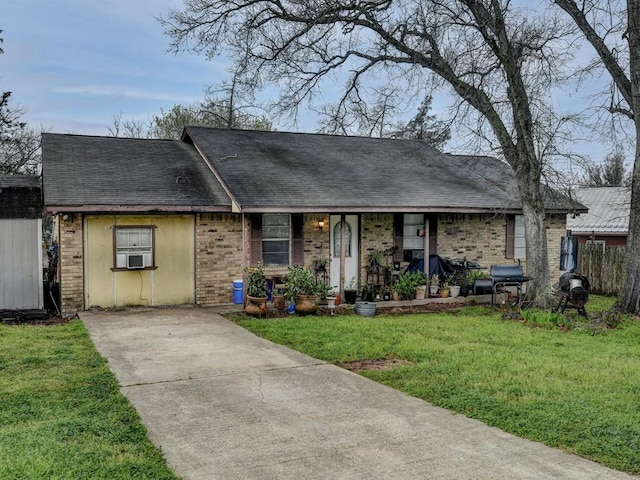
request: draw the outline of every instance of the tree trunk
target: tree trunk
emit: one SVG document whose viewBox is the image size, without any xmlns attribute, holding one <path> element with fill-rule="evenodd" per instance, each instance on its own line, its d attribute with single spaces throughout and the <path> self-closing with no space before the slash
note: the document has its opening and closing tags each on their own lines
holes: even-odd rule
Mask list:
<svg viewBox="0 0 640 480">
<path fill-rule="evenodd" d="M 631 194 L 631 204 L 627 245 L 627 261 L 625 286 L 621 293 L 618 306 L 624 312 L 640 315 L 640 254 L 640 207 L 640 85 L 640 0 L 628 0 L 627 4 L 628 20 L 628 27 L 627 31 L 629 46 L 632 107 L 636 132 L 636 145 Z"/>
<path fill-rule="evenodd" d="M 527 300 L 532 301 L 534 306 L 547 309 L 551 304 L 550 271 L 549 267 L 544 203 L 541 196 L 539 187 L 520 171 L 517 180 L 521 197 L 526 234 L 527 275 L 532 278 L 527 284 Z"/>
</svg>

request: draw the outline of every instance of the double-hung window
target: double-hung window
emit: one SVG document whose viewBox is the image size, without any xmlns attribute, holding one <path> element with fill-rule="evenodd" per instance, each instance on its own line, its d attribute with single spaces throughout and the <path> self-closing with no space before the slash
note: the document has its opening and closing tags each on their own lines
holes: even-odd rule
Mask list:
<svg viewBox="0 0 640 480">
<path fill-rule="evenodd" d="M 291 215 L 285 214 L 264 214 L 262 217 L 262 256 L 265 266 L 286 266 L 290 264 Z"/>
<path fill-rule="evenodd" d="M 114 228 L 115 262 L 115 269 L 145 269 L 154 267 L 154 228 L 151 226 L 131 226 L 122 227 L 118 226 Z"/>
<path fill-rule="evenodd" d="M 508 215 L 506 221 L 506 241 L 505 258 L 512 259 L 526 259 L 526 243 L 524 219 L 523 215 Z"/>
</svg>

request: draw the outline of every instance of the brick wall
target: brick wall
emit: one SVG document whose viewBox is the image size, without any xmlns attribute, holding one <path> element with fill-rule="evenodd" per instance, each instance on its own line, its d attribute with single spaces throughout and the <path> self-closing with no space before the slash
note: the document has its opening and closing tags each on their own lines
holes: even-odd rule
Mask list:
<svg viewBox="0 0 640 480">
<path fill-rule="evenodd" d="M 448 258 L 465 258 L 470 261 L 478 262 L 482 266 L 488 268 L 492 265 L 509 263 L 514 261 L 505 258 L 506 238 L 506 223 L 505 216 L 486 214 L 481 215 L 459 214 L 438 215 L 437 236 L 437 255 Z"/>
<path fill-rule="evenodd" d="M 65 221 L 62 215 L 58 215 L 57 219 L 59 223 L 59 265 L 61 292 L 61 308 L 62 312 L 71 312 L 82 310 L 84 305 L 84 283 L 83 270 L 84 266 L 83 245 L 83 219 L 81 214 L 70 214 Z"/>
<path fill-rule="evenodd" d="M 360 276 L 362 282 L 366 281 L 366 267 L 369 262 L 369 254 L 375 250 L 386 250 L 394 246 L 393 214 L 389 213 L 368 213 L 361 215 L 360 260 L 361 271 Z"/>
<path fill-rule="evenodd" d="M 329 214 L 315 213 L 317 214 L 305 214 L 303 222 L 304 250 L 304 265 L 309 268 L 313 268 L 313 261 L 317 258 L 329 258 L 330 252 L 330 235 Z M 319 229 L 318 224 L 319 221 L 324 221 L 324 226 L 322 230 Z"/>
<path fill-rule="evenodd" d="M 550 271 L 550 279 L 552 284 L 559 282 L 560 269 L 561 237 L 566 235 L 566 215 L 551 215 L 546 218 L 547 239 L 548 249 L 548 255 Z"/>
<path fill-rule="evenodd" d="M 223 303 L 230 303 L 233 299 L 233 280 L 243 278 L 243 227 L 241 215 L 227 214 L 197 214 L 196 219 L 195 249 L 196 279 L 196 303 L 200 304 Z"/>
</svg>

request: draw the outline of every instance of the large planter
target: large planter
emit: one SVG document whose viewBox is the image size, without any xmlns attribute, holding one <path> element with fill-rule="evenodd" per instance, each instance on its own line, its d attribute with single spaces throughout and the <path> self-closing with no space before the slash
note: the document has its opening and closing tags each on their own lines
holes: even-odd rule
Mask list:
<svg viewBox="0 0 640 480">
<path fill-rule="evenodd" d="M 376 303 L 374 302 L 358 301 L 360 302 L 356 302 L 355 310 L 358 315 L 365 316 L 375 316 L 376 310 Z"/>
<path fill-rule="evenodd" d="M 344 293 L 345 298 L 344 299 L 346 304 L 355 304 L 357 297 L 357 290 L 345 290 Z"/>
<path fill-rule="evenodd" d="M 425 299 L 426 295 L 426 286 L 418 286 L 415 291 L 415 299 L 419 300 L 424 299 Z"/>
<path fill-rule="evenodd" d="M 450 296 L 453 298 L 455 298 L 459 296 L 460 295 L 461 287 L 456 285 L 450 287 Z"/>
<path fill-rule="evenodd" d="M 317 297 L 316 295 L 308 295 L 298 294 L 296 298 L 295 311 L 298 314 L 303 315 L 314 314 L 317 310 L 317 305 L 316 301 Z"/>
<path fill-rule="evenodd" d="M 259 317 L 266 316 L 268 310 L 267 307 L 267 297 L 252 297 L 247 295 L 247 298 L 244 310 L 246 314 Z"/>
</svg>

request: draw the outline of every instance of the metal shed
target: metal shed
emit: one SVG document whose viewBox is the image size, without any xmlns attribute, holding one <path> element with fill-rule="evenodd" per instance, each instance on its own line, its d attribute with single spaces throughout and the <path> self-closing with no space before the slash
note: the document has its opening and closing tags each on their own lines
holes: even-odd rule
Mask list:
<svg viewBox="0 0 640 480">
<path fill-rule="evenodd" d="M 28 175 L 0 175 L 0 310 L 37 309 L 43 308 L 43 264 L 42 241 L 42 191 L 39 177 Z"/>
</svg>

